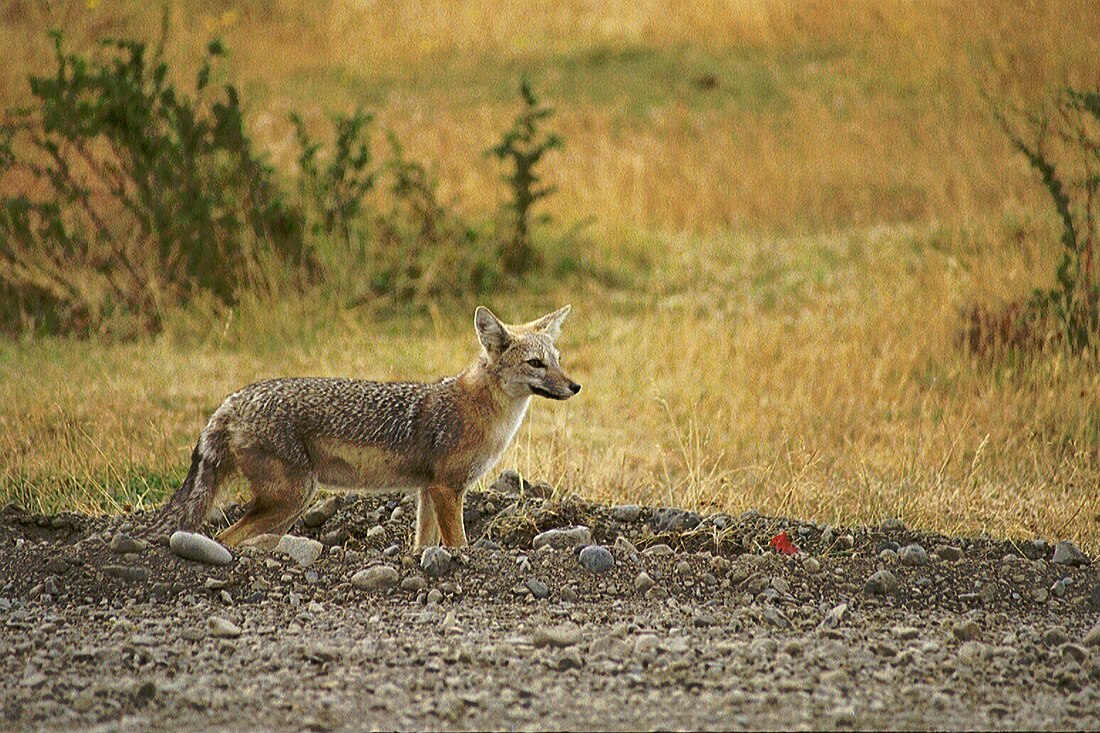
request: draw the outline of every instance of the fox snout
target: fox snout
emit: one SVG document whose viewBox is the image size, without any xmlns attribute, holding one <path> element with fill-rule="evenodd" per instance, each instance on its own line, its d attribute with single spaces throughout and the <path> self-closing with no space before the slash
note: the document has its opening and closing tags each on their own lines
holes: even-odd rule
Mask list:
<svg viewBox="0 0 1100 733">
<path fill-rule="evenodd" d="M 547 398 L 563 401 L 568 399 L 581 391 L 581 385 L 567 378 L 560 383 L 537 385 L 539 386 L 532 385 L 531 389 L 534 394 Z"/>
</svg>

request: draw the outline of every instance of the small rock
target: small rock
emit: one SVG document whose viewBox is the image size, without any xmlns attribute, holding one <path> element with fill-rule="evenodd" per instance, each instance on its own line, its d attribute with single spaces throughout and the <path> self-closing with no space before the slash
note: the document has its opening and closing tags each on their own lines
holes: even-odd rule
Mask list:
<svg viewBox="0 0 1100 733">
<path fill-rule="evenodd" d="M 884 563 L 893 563 L 898 557 L 898 553 L 890 549 L 883 549 L 879 554 L 879 559 Z"/>
<path fill-rule="evenodd" d="M 240 543 L 240 548 L 254 548 L 265 552 L 269 552 L 273 551 L 283 538 L 283 535 L 269 533 L 265 533 L 246 540 Z"/>
<path fill-rule="evenodd" d="M 137 539 L 125 533 L 117 533 L 111 540 L 109 547 L 109 551 L 116 554 L 138 553 L 144 551 L 148 545 L 145 541 Z"/>
<path fill-rule="evenodd" d="M 501 550 L 501 546 L 488 538 L 482 537 L 473 543 L 473 547 L 493 551 L 497 551 Z"/>
<path fill-rule="evenodd" d="M 935 547 L 935 553 L 942 559 L 948 562 L 956 562 L 962 559 L 964 555 L 963 551 L 959 548 L 954 546 L 941 544 Z"/>
<path fill-rule="evenodd" d="M 1042 642 L 1048 646 L 1059 646 L 1069 641 L 1067 633 L 1061 627 L 1055 626 L 1043 633 L 1041 637 Z"/>
<path fill-rule="evenodd" d="M 209 632 L 212 636 L 224 638 L 235 638 L 241 636 L 241 629 L 235 624 L 228 620 L 218 616 L 210 616 L 207 623 Z"/>
<path fill-rule="evenodd" d="M 1082 644 L 1086 647 L 1100 647 L 1100 624 L 1097 624 L 1086 634 L 1082 640 Z"/>
<path fill-rule="evenodd" d="M 761 614 L 767 622 L 777 627 L 782 628 L 788 627 L 791 623 L 773 606 L 767 605 L 761 610 Z"/>
<path fill-rule="evenodd" d="M 783 578 L 779 577 L 775 577 L 771 579 L 771 587 L 781 594 L 788 594 L 790 591 L 789 583 Z"/>
<path fill-rule="evenodd" d="M 576 590 L 571 586 L 567 585 L 560 590 L 560 597 L 561 601 L 567 603 L 572 603 L 578 600 L 579 596 Z"/>
<path fill-rule="evenodd" d="M 532 633 L 532 643 L 537 647 L 545 647 L 549 646 L 562 648 L 578 644 L 582 638 L 580 628 L 573 624 L 568 623 L 560 625 L 545 627 L 537 627 Z"/>
<path fill-rule="evenodd" d="M 981 629 L 977 622 L 971 619 L 960 622 L 952 627 L 952 631 L 954 636 L 959 640 L 965 642 L 976 640 L 981 636 Z"/>
<path fill-rule="evenodd" d="M 452 558 L 451 553 L 445 548 L 438 546 L 429 546 L 424 549 L 421 555 L 420 564 L 421 569 L 429 575 L 436 577 L 440 577 L 446 574 L 450 571 Z"/>
<path fill-rule="evenodd" d="M 170 537 L 169 544 L 171 551 L 177 555 L 186 559 L 212 565 L 226 565 L 232 562 L 232 554 L 223 546 L 212 539 L 200 534 L 182 531 L 176 531 Z"/>
<path fill-rule="evenodd" d="M 642 510 L 640 506 L 636 505 L 620 505 L 612 508 L 612 516 L 617 521 L 625 523 L 632 523 L 638 521 Z"/>
<path fill-rule="evenodd" d="M 514 469 L 505 469 L 495 481 L 490 486 L 490 490 L 505 494 L 515 494 L 519 492 L 524 483 L 519 473 Z"/>
<path fill-rule="evenodd" d="M 659 638 L 654 634 L 645 633 L 639 634 L 635 637 L 632 652 L 634 656 L 643 658 L 656 656 L 659 645 Z"/>
<path fill-rule="evenodd" d="M 880 530 L 885 532 L 894 531 L 900 531 L 905 528 L 904 524 L 899 518 L 887 518 L 880 523 Z"/>
<path fill-rule="evenodd" d="M 526 587 L 536 599 L 544 599 L 548 598 L 550 593 L 549 588 L 544 582 L 531 578 L 526 581 L 525 585 Z"/>
<path fill-rule="evenodd" d="M 900 640 L 912 640 L 918 638 L 920 634 L 919 630 L 917 628 L 909 626 L 895 626 L 891 628 L 891 633 Z"/>
<path fill-rule="evenodd" d="M 134 701 L 139 707 L 145 705 L 155 697 L 157 690 L 155 682 L 148 680 L 137 686 L 133 694 Z"/>
<path fill-rule="evenodd" d="M 418 592 L 426 588 L 427 584 L 423 578 L 417 575 L 413 575 L 403 579 L 400 584 L 400 588 L 405 591 L 414 592 Z"/>
<path fill-rule="evenodd" d="M 1052 562 L 1056 564 L 1060 564 L 1072 566 L 1086 566 L 1090 564 L 1088 557 L 1082 552 L 1070 541 L 1061 541 L 1056 544 L 1053 555 Z"/>
<path fill-rule="evenodd" d="M 1050 589 L 1050 593 L 1054 595 L 1057 598 L 1063 598 L 1067 591 L 1067 578 L 1063 578 L 1053 583 Z"/>
<path fill-rule="evenodd" d="M 359 571 L 352 576 L 351 582 L 354 587 L 366 590 L 380 590 L 394 586 L 398 583 L 399 576 L 397 570 L 387 565 L 376 565 Z"/>
<path fill-rule="evenodd" d="M 578 650 L 570 648 L 564 650 L 557 656 L 555 668 L 559 671 L 566 671 L 572 669 L 580 669 L 583 665 L 584 661 Z"/>
<path fill-rule="evenodd" d="M 289 556 L 297 562 L 299 566 L 304 567 L 311 565 L 320 556 L 324 546 L 319 542 L 309 538 L 291 535 L 284 535 L 276 546 L 274 551 L 283 553 Z"/>
<path fill-rule="evenodd" d="M 581 550 L 578 558 L 582 566 L 594 574 L 599 574 L 607 571 L 614 567 L 615 562 L 614 557 L 609 549 L 600 545 L 590 545 Z"/>
<path fill-rule="evenodd" d="M 589 646 L 589 654 L 599 657 L 621 660 L 627 659 L 630 655 L 632 650 L 624 641 L 610 634 L 594 640 Z"/>
<path fill-rule="evenodd" d="M 697 513 L 676 508 L 663 508 L 654 510 L 651 525 L 656 533 L 683 532 L 694 528 L 700 523 L 701 518 Z"/>
<path fill-rule="evenodd" d="M 636 547 L 624 537 L 618 536 L 613 545 L 613 552 L 619 557 L 623 558 L 636 559 L 638 554 Z"/>
<path fill-rule="evenodd" d="M 834 725 L 838 727 L 851 727 L 855 724 L 856 718 L 856 712 L 853 704 L 839 704 L 830 711 Z"/>
<path fill-rule="evenodd" d="M 646 572 L 639 573 L 634 582 L 634 587 L 637 592 L 643 594 L 656 585 L 656 581 Z"/>
<path fill-rule="evenodd" d="M 900 560 L 904 565 L 919 566 L 927 565 L 929 561 L 927 553 L 921 545 L 917 544 L 911 544 L 901 548 L 898 554 Z"/>
<path fill-rule="evenodd" d="M 695 614 L 693 620 L 693 625 L 696 627 L 707 627 L 717 625 L 718 622 L 714 616 L 708 613 L 700 611 Z"/>
<path fill-rule="evenodd" d="M 644 555 L 652 557 L 658 557 L 672 555 L 676 552 L 667 544 L 660 543 L 662 544 L 656 544 L 646 548 L 643 552 Z"/>
<path fill-rule="evenodd" d="M 582 525 L 569 528 L 552 529 L 535 536 L 532 542 L 533 549 L 538 550 L 545 546 L 560 550 L 568 550 L 581 546 L 592 545 L 592 539 L 591 530 L 587 527 Z"/>
<path fill-rule="evenodd" d="M 806 556 L 802 564 L 808 574 L 818 574 L 821 570 L 821 563 L 815 558 Z"/>
<path fill-rule="evenodd" d="M 55 557 L 48 560 L 45 565 L 45 571 L 52 574 L 59 575 L 63 575 L 70 569 L 71 565 L 65 558 Z"/>
<path fill-rule="evenodd" d="M 441 590 L 434 588 L 427 593 L 426 602 L 429 605 L 435 605 L 441 602 L 444 596 Z"/>
<path fill-rule="evenodd" d="M 1062 657 L 1066 659 L 1071 659 L 1078 663 L 1082 663 L 1089 657 L 1089 651 L 1085 647 L 1072 643 L 1064 643 L 1060 649 Z"/>
<path fill-rule="evenodd" d="M 150 576 L 150 571 L 146 568 L 132 566 L 116 565 L 107 565 L 103 567 L 103 572 L 113 577 L 115 577 L 127 582 L 142 582 L 147 580 Z"/>
<path fill-rule="evenodd" d="M 895 575 L 889 570 L 880 570 L 873 574 L 866 582 L 865 587 L 865 591 L 872 594 L 883 595 L 895 592 L 898 587 L 898 581 Z"/>
<path fill-rule="evenodd" d="M 552 497 L 554 492 L 553 486 L 548 483 L 543 481 L 539 481 L 534 484 L 524 482 L 523 493 L 531 497 L 544 499 L 548 499 Z"/>
<path fill-rule="evenodd" d="M 830 610 L 823 619 L 819 626 L 826 629 L 832 629 L 838 627 L 843 621 L 848 611 L 849 607 L 847 603 L 841 603 Z"/>
<path fill-rule="evenodd" d="M 317 502 L 303 514 L 303 523 L 308 527 L 319 527 L 334 516 L 339 506 L 339 497 L 335 496 L 329 496 Z"/>
<path fill-rule="evenodd" d="M 350 536 L 347 529 L 338 527 L 327 531 L 321 534 L 320 541 L 327 546 L 340 546 L 347 542 Z"/>
<path fill-rule="evenodd" d="M 675 572 L 678 576 L 685 577 L 692 575 L 692 566 L 685 560 L 680 560 L 675 567 Z"/>
<path fill-rule="evenodd" d="M 370 540 L 384 538 L 386 534 L 386 530 L 384 526 L 380 525 L 375 525 L 368 530 L 365 537 Z"/>
</svg>

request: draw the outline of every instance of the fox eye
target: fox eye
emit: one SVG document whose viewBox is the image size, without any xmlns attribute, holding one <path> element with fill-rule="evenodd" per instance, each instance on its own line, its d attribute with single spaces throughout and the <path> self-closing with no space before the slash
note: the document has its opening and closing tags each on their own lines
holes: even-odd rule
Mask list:
<svg viewBox="0 0 1100 733">
<path fill-rule="evenodd" d="M 542 369 L 546 367 L 545 363 L 541 360 L 537 358 L 533 358 L 526 360 L 526 364 L 532 367 L 538 369 Z"/>
</svg>

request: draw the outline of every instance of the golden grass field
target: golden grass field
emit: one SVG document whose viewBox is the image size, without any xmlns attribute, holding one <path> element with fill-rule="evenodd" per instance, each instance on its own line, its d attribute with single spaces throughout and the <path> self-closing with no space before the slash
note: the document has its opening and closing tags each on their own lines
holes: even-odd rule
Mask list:
<svg viewBox="0 0 1100 733">
<path fill-rule="evenodd" d="M 749 508 L 838 523 L 867 523 L 893 515 L 920 529 L 1071 540 L 1100 551 L 1100 378 L 1095 361 L 1051 354 L 1032 363 L 978 362 L 956 345 L 962 307 L 1014 299 L 1052 280 L 1058 231 L 1040 185 L 990 117 L 989 102 L 1034 105 L 1062 83 L 1095 87 L 1100 77 L 1100 9 L 1090 0 L 916 2 L 907 0 L 735 0 L 694 3 L 548 0 L 544 3 L 211 1 L 174 3 L 168 55 L 186 79 L 209 35 L 223 35 L 231 52 L 227 70 L 248 103 L 253 134 L 278 166 L 291 166 L 289 110 L 314 121 L 361 104 L 399 133 L 413 156 L 437 163 L 444 192 L 473 212 L 499 204 L 498 168 L 481 155 L 514 113 L 518 77 L 525 72 L 558 112 L 553 121 L 568 146 L 548 159 L 547 174 L 561 189 L 546 205 L 562 225 L 592 217 L 584 253 L 616 278 L 549 277 L 522 294 L 503 293 L 486 301 L 504 319 L 525 320 L 567 301 L 575 307 L 561 339 L 565 366 L 586 390 L 566 404 L 537 403 L 502 464 L 592 499 L 678 505 L 736 512 Z M 197 432 L 224 395 L 256 378 L 303 374 L 428 379 L 459 370 L 473 358 L 472 301 L 395 315 L 374 307 L 348 310 L 329 294 L 248 299 L 234 312 L 197 308 L 173 316 L 164 335 L 134 343 L 37 339 L 0 343 L 0 498 L 44 509 L 117 510 L 158 500 L 183 477 Z M 61 26 L 78 49 L 110 34 L 158 35 L 159 6 L 104 1 L 15 4 L 0 14 L 0 103 L 25 101 L 25 74 L 49 68 L 48 27 Z"/>
</svg>

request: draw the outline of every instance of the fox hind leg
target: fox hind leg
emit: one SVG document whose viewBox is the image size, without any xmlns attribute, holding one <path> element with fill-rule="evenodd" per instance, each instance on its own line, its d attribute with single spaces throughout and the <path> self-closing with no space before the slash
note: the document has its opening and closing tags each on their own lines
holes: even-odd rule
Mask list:
<svg viewBox="0 0 1100 733">
<path fill-rule="evenodd" d="M 254 452 L 237 457 L 238 470 L 248 479 L 253 495 L 253 500 L 244 515 L 234 524 L 217 535 L 216 539 L 226 545 L 235 546 L 249 539 L 262 534 L 283 534 L 305 510 L 317 491 L 317 478 L 309 467 L 296 467 L 268 454 Z"/>
</svg>

